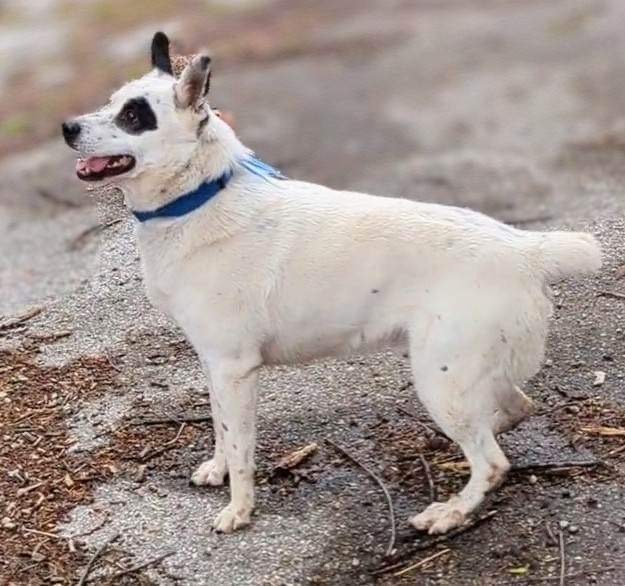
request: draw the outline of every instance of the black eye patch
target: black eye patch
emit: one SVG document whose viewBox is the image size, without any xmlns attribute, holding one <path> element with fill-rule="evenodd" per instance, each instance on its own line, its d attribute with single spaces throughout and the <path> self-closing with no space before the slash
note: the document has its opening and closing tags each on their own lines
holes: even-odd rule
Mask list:
<svg viewBox="0 0 625 586">
<path fill-rule="evenodd" d="M 115 124 L 121 129 L 127 133 L 137 135 L 144 132 L 157 129 L 157 122 L 155 114 L 147 100 L 141 96 L 137 98 L 133 98 L 127 101 L 115 118 Z"/>
</svg>

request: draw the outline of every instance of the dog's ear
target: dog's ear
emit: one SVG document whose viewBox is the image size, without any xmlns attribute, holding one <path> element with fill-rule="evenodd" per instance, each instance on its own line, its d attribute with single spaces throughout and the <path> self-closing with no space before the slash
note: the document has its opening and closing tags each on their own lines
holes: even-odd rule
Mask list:
<svg viewBox="0 0 625 586">
<path fill-rule="evenodd" d="M 210 68 L 207 74 L 203 89 L 202 95 L 205 97 L 208 95 L 210 88 L 211 75 L 211 71 Z"/>
<path fill-rule="evenodd" d="M 152 66 L 158 70 L 173 76 L 173 71 L 169 51 L 169 40 L 166 34 L 160 31 L 155 33 L 152 41 L 151 50 L 151 58 Z"/>
<path fill-rule="evenodd" d="M 180 79 L 175 86 L 175 98 L 177 107 L 181 108 L 196 107 L 204 98 L 208 92 L 210 81 L 210 58 L 206 55 L 197 55 L 187 66 L 182 73 Z"/>
</svg>

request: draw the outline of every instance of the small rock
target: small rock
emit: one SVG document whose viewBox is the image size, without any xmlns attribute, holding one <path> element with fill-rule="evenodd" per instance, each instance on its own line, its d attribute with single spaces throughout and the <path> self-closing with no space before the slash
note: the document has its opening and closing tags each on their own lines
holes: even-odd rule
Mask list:
<svg viewBox="0 0 625 586">
<path fill-rule="evenodd" d="M 602 386 L 605 381 L 606 377 L 606 373 L 602 371 L 595 371 L 594 374 L 595 378 L 593 384 L 593 386 Z"/>
<path fill-rule="evenodd" d="M 16 525 L 12 520 L 12 519 L 8 517 L 4 517 L 0 522 L 0 523 L 4 528 L 8 529 L 12 529 L 16 527 Z"/>
<path fill-rule="evenodd" d="M 568 532 L 571 534 L 575 534 L 579 532 L 579 527 L 575 525 L 570 525 L 568 528 Z"/>
<path fill-rule="evenodd" d="M 529 482 L 531 485 L 535 485 L 538 481 L 538 480 L 537 476 L 532 474 L 529 478 Z"/>
<path fill-rule="evenodd" d="M 559 522 L 559 525 L 560 529 L 565 530 L 569 527 L 569 522 L 565 520 L 563 520 Z"/>
<path fill-rule="evenodd" d="M 443 438 L 438 436 L 433 437 L 428 439 L 426 443 L 426 449 L 437 451 L 444 450 L 449 447 L 449 442 Z"/>
<path fill-rule="evenodd" d="M 352 558 L 352 566 L 354 567 L 358 567 L 360 565 L 360 561 L 358 559 L 354 558 L 353 560 Z"/>
</svg>

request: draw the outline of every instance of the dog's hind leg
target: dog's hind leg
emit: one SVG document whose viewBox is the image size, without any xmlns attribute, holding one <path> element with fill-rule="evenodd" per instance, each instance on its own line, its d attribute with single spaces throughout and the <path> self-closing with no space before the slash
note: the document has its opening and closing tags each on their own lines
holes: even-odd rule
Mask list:
<svg viewBox="0 0 625 586">
<path fill-rule="evenodd" d="M 470 480 L 459 494 L 442 503 L 433 503 L 421 513 L 411 518 L 410 522 L 419 530 L 428 530 L 430 534 L 446 532 L 463 524 L 467 516 L 481 504 L 486 493 L 501 483 L 510 467 L 507 459 L 495 438 L 498 403 L 496 389 L 501 385 L 509 384 L 499 372 L 499 366 L 490 366 L 485 358 L 490 352 L 481 353 L 472 347 L 471 352 L 473 356 L 463 359 L 457 358 L 444 362 L 440 360 L 441 353 L 424 357 L 413 358 L 413 369 L 419 397 L 432 417 L 445 433 L 449 437 L 460 445 L 471 467 Z M 452 350 L 451 355 L 459 355 Z"/>
<path fill-rule="evenodd" d="M 514 429 L 517 425 L 534 411 L 534 403 L 517 385 L 502 385 L 502 387 L 496 391 L 496 398 L 498 406 L 495 413 L 494 432 L 496 435 Z"/>
</svg>

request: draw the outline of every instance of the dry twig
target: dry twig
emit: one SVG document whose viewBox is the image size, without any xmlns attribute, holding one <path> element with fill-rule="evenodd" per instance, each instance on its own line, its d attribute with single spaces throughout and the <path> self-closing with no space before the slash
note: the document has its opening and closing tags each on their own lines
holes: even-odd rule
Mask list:
<svg viewBox="0 0 625 586">
<path fill-rule="evenodd" d="M 66 537 L 61 535 L 30 528 L 24 527 L 21 529 L 25 532 L 31 533 L 39 535 L 56 539 L 62 539 L 60 540 L 69 539 Z"/>
<path fill-rule="evenodd" d="M 103 543 L 96 551 L 90 559 L 78 583 L 77 582 L 77 586 L 84 586 L 88 579 L 93 566 L 97 560 L 114 541 L 118 539 L 120 533 L 116 533 Z"/>
<path fill-rule="evenodd" d="M 122 368 L 114 362 L 110 355 L 109 355 L 107 351 L 104 351 L 104 356 L 106 359 L 108 363 L 114 370 L 118 372 L 122 372 Z"/>
<path fill-rule="evenodd" d="M 566 572 L 566 568 L 565 549 L 564 534 L 561 528 L 559 531 L 559 541 L 560 563 L 560 575 L 559 582 L 560 586 L 565 586 Z"/>
<path fill-rule="evenodd" d="M 448 542 L 463 534 L 473 530 L 491 519 L 498 513 L 495 509 L 486 513 L 480 517 L 461 526 L 456 529 L 451 531 L 446 534 L 422 542 L 413 547 L 408 549 L 402 556 L 403 559 L 414 553 L 429 549 L 439 544 Z M 374 575 L 386 574 L 402 567 L 403 561 L 388 566 L 384 566 L 371 572 Z"/>
<path fill-rule="evenodd" d="M 419 568 L 444 555 L 452 551 L 448 548 L 446 548 L 426 558 L 399 571 L 394 573 L 393 576 L 399 576 L 404 574 L 415 569 Z"/>
<path fill-rule="evenodd" d="M 546 532 L 551 543 L 554 546 L 558 544 L 558 541 L 551 528 L 548 522 L 545 525 Z"/>
<path fill-rule="evenodd" d="M 437 492 L 435 484 L 432 476 L 430 467 L 428 463 L 423 454 L 419 454 L 419 457 L 428 485 L 431 503 L 437 501 Z"/>
<path fill-rule="evenodd" d="M 625 300 L 625 294 L 613 291 L 603 290 L 601 290 L 596 293 L 597 298 L 598 297 L 608 297 L 618 299 Z"/>
<path fill-rule="evenodd" d="M 350 453 L 344 448 L 340 446 L 328 438 L 326 438 L 326 442 L 328 443 L 361 468 L 377 483 L 383 492 L 387 502 L 391 529 L 391 534 L 385 555 L 386 556 L 390 556 L 395 548 L 396 534 L 396 526 L 394 509 L 392 499 L 388 490 L 380 477 L 371 470 L 357 458 Z"/>
<path fill-rule="evenodd" d="M 37 316 L 43 311 L 43 307 L 36 307 L 15 318 L 11 318 L 0 324 L 0 331 L 4 331 L 12 329 Z"/>
<path fill-rule="evenodd" d="M 90 529 L 80 533 L 74 534 L 67 537 L 72 540 L 89 536 L 96 532 L 97 530 L 101 529 L 108 520 L 110 515 L 109 512 L 105 512 L 103 518 L 95 525 Z"/>
<path fill-rule="evenodd" d="M 621 437 L 625 436 L 625 428 L 602 426 L 584 426 L 580 430 L 593 435 L 598 435 L 608 437 Z"/>
<path fill-rule="evenodd" d="M 624 450 L 625 452 L 625 445 L 623 445 L 608 452 L 608 456 L 613 456 L 622 453 Z"/>
<path fill-rule="evenodd" d="M 273 468 L 273 472 L 285 471 L 290 470 L 296 467 L 318 450 L 318 443 L 314 442 L 293 451 L 281 458 Z"/>
<path fill-rule="evenodd" d="M 169 557 L 175 553 L 174 551 L 169 551 L 154 558 L 118 572 L 106 577 L 109 581 L 118 579 L 122 577 L 139 571 L 153 565 L 159 563 L 166 558 Z"/>
<path fill-rule="evenodd" d="M 157 425 L 168 425 L 186 423 L 197 423 L 211 421 L 212 417 L 211 415 L 201 416 L 190 415 L 188 416 L 173 416 L 170 418 L 165 418 L 149 419 L 137 420 L 129 422 L 129 425 L 134 426 L 139 426 L 146 425 L 144 426 Z"/>
<path fill-rule="evenodd" d="M 563 461 L 547 463 L 531 463 L 519 465 L 513 465 L 510 472 L 515 473 L 519 473 L 539 471 L 545 471 L 555 473 L 566 471 L 572 468 L 589 468 L 601 466 L 605 466 L 605 462 L 598 460 L 583 460 L 581 461 Z"/>
<path fill-rule="evenodd" d="M 144 463 L 150 460 L 155 457 L 160 455 L 166 451 L 174 445 L 180 437 L 182 433 L 186 426 L 186 423 L 182 423 L 175 437 L 171 440 L 165 443 L 161 448 L 150 453 L 149 452 L 139 458 Z"/>
<path fill-rule="evenodd" d="M 88 238 L 92 235 L 103 231 L 123 221 L 122 219 L 116 219 L 108 222 L 104 224 L 97 224 L 89 227 L 81 232 L 69 242 L 68 249 L 71 250 L 76 250 L 80 248 Z"/>
</svg>

